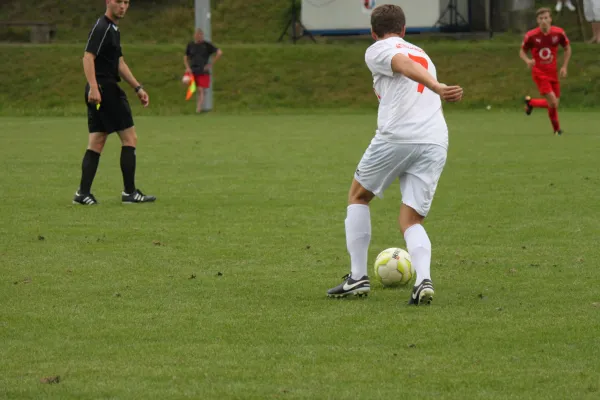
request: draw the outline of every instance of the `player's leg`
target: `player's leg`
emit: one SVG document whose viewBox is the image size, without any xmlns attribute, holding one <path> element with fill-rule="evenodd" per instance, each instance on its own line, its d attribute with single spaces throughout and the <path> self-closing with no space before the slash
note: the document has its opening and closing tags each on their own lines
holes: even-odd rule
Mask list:
<svg viewBox="0 0 600 400">
<path fill-rule="evenodd" d="M 95 132 L 88 135 L 88 145 L 82 161 L 80 185 L 74 196 L 73 204 L 92 205 L 97 204 L 97 201 L 91 192 L 91 187 L 96 174 L 99 163 L 100 156 L 103 150 L 108 134 L 103 132 Z"/>
<path fill-rule="evenodd" d="M 374 194 L 365 188 L 355 179 L 353 179 L 348 196 L 348 204 L 345 222 L 346 242 L 351 264 L 351 273 L 344 276 L 341 284 L 328 290 L 327 295 L 330 297 L 344 297 L 350 295 L 355 295 L 359 296 L 366 295 L 370 292 L 370 283 L 367 270 L 368 252 L 371 235 L 371 224 L 369 203 L 373 199 Z"/>
<path fill-rule="evenodd" d="M 91 193 L 91 187 L 97 171 L 99 160 L 108 136 L 108 131 L 104 119 L 104 108 L 100 109 L 97 105 L 88 103 L 89 85 L 85 85 L 84 100 L 87 108 L 88 122 L 88 145 L 82 161 L 80 185 L 74 196 L 73 203 L 84 205 L 94 205 L 98 203 L 94 196 Z M 104 105 L 104 93 L 103 95 L 102 107 Z"/>
<path fill-rule="evenodd" d="M 554 85 L 554 90 L 550 92 L 545 94 L 546 99 L 548 103 L 548 115 L 552 125 L 554 134 L 557 135 L 561 135 L 562 133 L 560 126 L 558 114 L 559 99 L 560 93 L 560 89 L 557 81 Z M 555 89 L 558 93 L 554 93 Z"/>
<path fill-rule="evenodd" d="M 374 197 L 373 193 L 365 188 L 354 178 L 348 195 L 348 200 L 347 215 L 345 221 L 345 227 L 347 243 L 347 249 L 350 256 L 351 264 L 351 275 L 353 279 L 357 280 L 367 275 L 367 256 L 371 235 L 371 224 L 369 204 Z"/>
<path fill-rule="evenodd" d="M 526 96 L 525 99 L 525 111 L 527 115 L 531 114 L 534 108 L 548 108 L 548 104 L 546 99 L 544 98 L 531 98 L 530 96 Z"/>
<path fill-rule="evenodd" d="M 532 98 L 529 96 L 525 96 L 525 111 L 527 115 L 531 114 L 534 108 L 548 108 L 548 103 L 546 98 Z M 545 79 L 541 78 L 534 77 L 534 81 L 539 91 L 542 96 L 552 91 L 552 87 L 549 81 Z"/>
<path fill-rule="evenodd" d="M 203 107 L 204 105 L 204 101 L 206 96 L 206 92 L 210 87 L 210 78 L 211 78 L 209 74 L 202 74 L 197 77 L 198 95 L 197 112 L 200 113 L 205 111 Z"/>
<path fill-rule="evenodd" d="M 136 189 L 135 182 L 136 160 L 137 136 L 135 127 L 131 127 L 119 132 L 119 136 L 122 144 L 120 160 L 120 165 L 122 172 L 124 187 L 124 192 L 129 194 L 134 193 Z"/>
<path fill-rule="evenodd" d="M 405 149 L 400 146 L 382 141 L 374 138 L 360 161 L 349 191 L 347 213 L 345 221 L 345 226 L 347 250 L 350 256 L 351 273 L 345 276 L 341 284 L 329 290 L 327 294 L 332 297 L 343 297 L 350 294 L 359 295 L 366 294 L 371 290 L 368 276 L 368 252 L 371 236 L 371 224 L 369 203 L 376 196 L 382 197 L 382 193 L 396 178 L 399 174 L 396 170 L 402 167 L 402 157 L 398 149 Z"/>
<path fill-rule="evenodd" d="M 576 8 L 573 4 L 571 0 L 566 0 L 564 3 L 567 8 L 571 11 L 575 11 L 576 9 Z"/>
<path fill-rule="evenodd" d="M 408 304 L 413 305 L 426 304 L 430 304 L 433 298 L 434 292 L 430 269 L 431 261 L 431 243 L 426 231 L 422 224 L 425 217 L 408 205 L 401 204 L 399 222 L 403 233 L 408 251 L 411 257 L 411 262 L 416 273 L 416 280 Z M 408 176 L 408 179 L 415 178 Z"/>
<path fill-rule="evenodd" d="M 124 190 L 122 194 L 122 201 L 124 204 L 139 203 L 153 202 L 156 200 L 156 196 L 145 195 L 135 186 L 136 160 L 137 136 L 135 127 L 132 126 L 126 129 L 118 131 L 119 136 L 121 140 L 122 146 L 120 161 L 124 185 Z"/>
<path fill-rule="evenodd" d="M 595 43 L 600 43 L 600 22 L 590 22 L 592 30 L 592 36 L 589 41 L 587 42 L 592 44 Z"/>
<path fill-rule="evenodd" d="M 106 124 L 111 126 L 112 131 L 117 131 L 122 145 L 120 161 L 124 185 L 124 190 L 121 194 L 123 204 L 154 202 L 157 199 L 153 196 L 145 195 L 137 188 L 135 183 L 136 163 L 137 135 L 130 107 L 126 95 L 118 85 L 114 85 L 112 89 L 115 94 L 109 116 L 110 120 Z"/>
<path fill-rule="evenodd" d="M 433 284 L 431 280 L 431 256 L 432 248 L 430 240 L 426 231 L 422 224 L 429 211 L 442 172 L 446 161 L 447 151 L 442 146 L 428 145 L 423 145 L 421 155 L 418 161 L 412 165 L 408 171 L 400 177 L 400 185 L 402 196 L 402 204 L 400 209 L 399 222 L 400 228 L 405 238 L 407 249 L 411 257 L 411 261 L 416 273 L 416 279 L 409 303 L 413 305 L 428 304 L 432 301 L 434 293 Z"/>
<path fill-rule="evenodd" d="M 197 100 L 197 105 L 196 112 L 201 114 L 204 101 L 204 88 L 200 87 L 199 89 L 198 87 Z"/>
<path fill-rule="evenodd" d="M 555 10 L 556 8 L 556 12 L 561 12 L 562 10 L 563 4 L 562 0 L 557 0 Z"/>
<path fill-rule="evenodd" d="M 591 24 L 592 32 L 592 36 L 588 43 L 600 43 L 600 4 L 595 0 L 583 0 L 583 6 L 585 19 Z"/>
</svg>

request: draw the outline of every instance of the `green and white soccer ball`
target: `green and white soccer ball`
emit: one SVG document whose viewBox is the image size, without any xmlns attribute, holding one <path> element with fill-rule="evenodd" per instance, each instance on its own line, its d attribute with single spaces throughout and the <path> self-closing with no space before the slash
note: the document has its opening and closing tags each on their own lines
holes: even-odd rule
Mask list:
<svg viewBox="0 0 600 400">
<path fill-rule="evenodd" d="M 415 272 L 411 262 L 410 256 L 408 252 L 400 248 L 388 248 L 378 255 L 374 264 L 374 270 L 376 279 L 387 287 L 393 287 L 407 285 L 415 276 Z"/>
</svg>

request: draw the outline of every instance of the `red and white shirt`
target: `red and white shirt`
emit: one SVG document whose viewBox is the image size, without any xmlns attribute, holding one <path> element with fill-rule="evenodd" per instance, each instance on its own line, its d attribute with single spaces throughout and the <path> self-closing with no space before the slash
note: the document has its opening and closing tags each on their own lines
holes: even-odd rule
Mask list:
<svg viewBox="0 0 600 400">
<path fill-rule="evenodd" d="M 557 66 L 558 46 L 567 47 L 570 43 L 563 29 L 552 25 L 549 33 L 544 33 L 539 27 L 530 31 L 526 34 L 522 44 L 522 49 L 526 52 L 531 51 L 535 64 L 532 70 L 533 75 L 552 78 L 557 78 Z"/>
</svg>

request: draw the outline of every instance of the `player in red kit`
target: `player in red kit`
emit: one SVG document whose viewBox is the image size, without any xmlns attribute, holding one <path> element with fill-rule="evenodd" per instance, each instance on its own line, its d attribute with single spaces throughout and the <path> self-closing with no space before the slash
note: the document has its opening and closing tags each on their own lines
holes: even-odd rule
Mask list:
<svg viewBox="0 0 600 400">
<path fill-rule="evenodd" d="M 568 64 L 572 53 L 569 41 L 563 29 L 552 25 L 551 10 L 547 8 L 541 8 L 536 12 L 537 20 L 539 27 L 528 32 L 525 36 L 520 52 L 520 57 L 532 71 L 532 77 L 538 88 L 541 95 L 546 98 L 531 99 L 528 95 L 525 99 L 525 112 L 529 116 L 534 108 L 546 108 L 554 130 L 555 135 L 562 135 L 557 111 L 560 97 L 560 87 L 557 67 L 558 45 L 562 46 L 564 50 L 564 60 L 560 72 L 560 77 L 566 77 Z M 528 57 L 528 51 L 532 52 L 533 60 Z"/>
</svg>

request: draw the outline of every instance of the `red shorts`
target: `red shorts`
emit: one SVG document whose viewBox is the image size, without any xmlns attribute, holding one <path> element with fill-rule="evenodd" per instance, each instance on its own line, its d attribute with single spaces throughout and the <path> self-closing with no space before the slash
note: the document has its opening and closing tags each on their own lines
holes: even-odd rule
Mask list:
<svg viewBox="0 0 600 400">
<path fill-rule="evenodd" d="M 194 78 L 197 86 L 204 88 L 209 88 L 210 86 L 210 75 L 208 74 L 197 74 L 199 75 L 194 74 Z"/>
<path fill-rule="evenodd" d="M 555 78 L 544 76 L 535 76 L 534 74 L 533 79 L 537 86 L 540 94 L 543 95 L 553 92 L 557 98 L 560 98 L 560 84 L 557 78 Z"/>
</svg>

